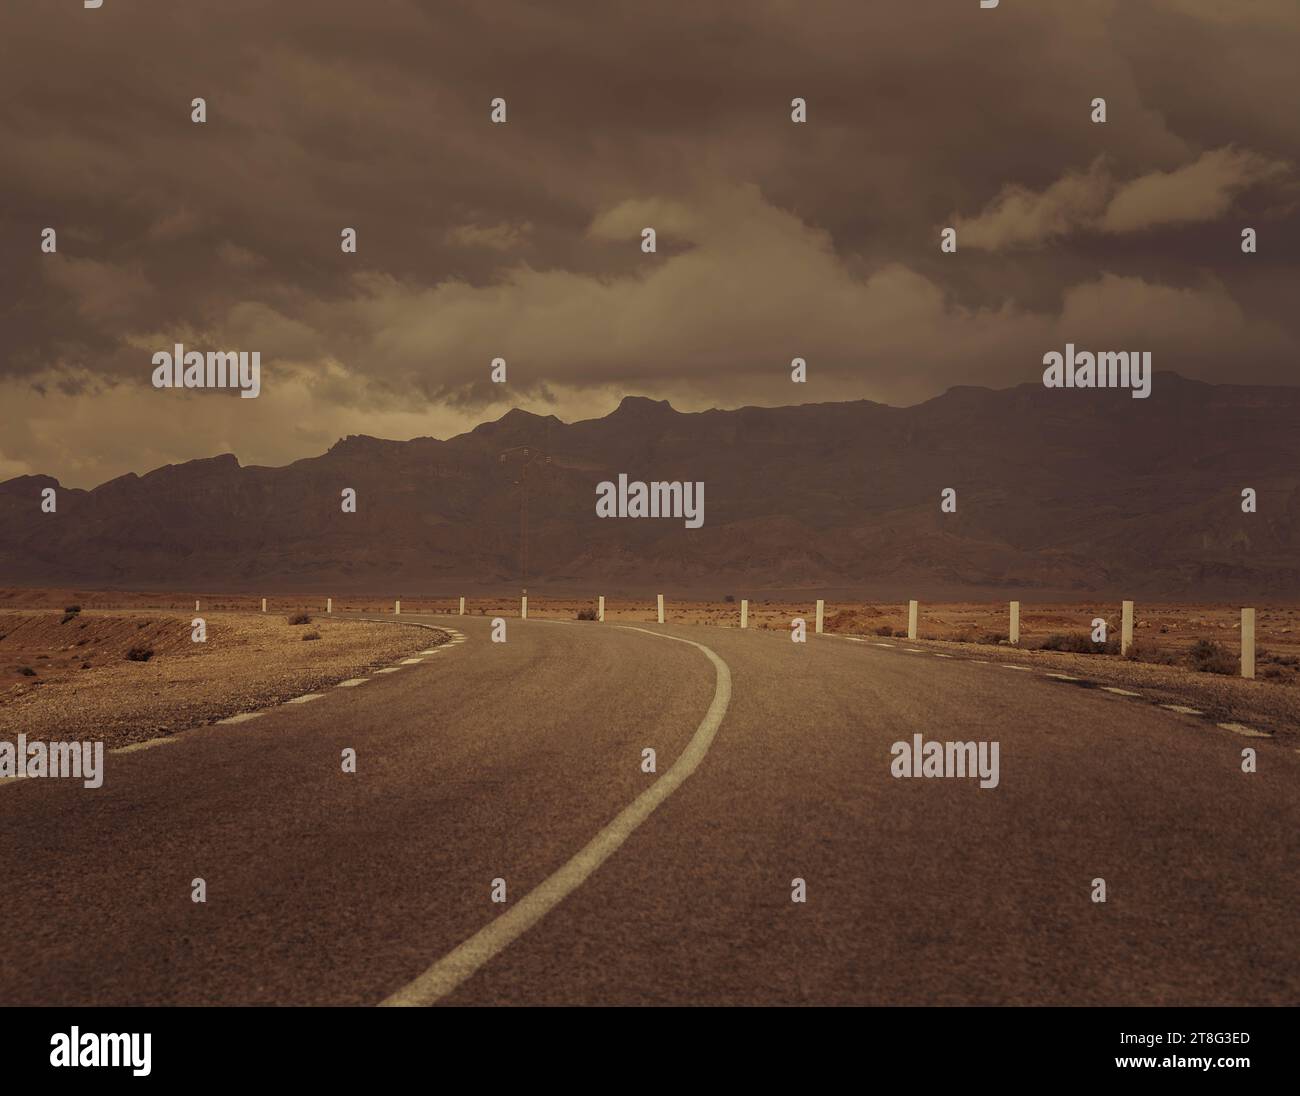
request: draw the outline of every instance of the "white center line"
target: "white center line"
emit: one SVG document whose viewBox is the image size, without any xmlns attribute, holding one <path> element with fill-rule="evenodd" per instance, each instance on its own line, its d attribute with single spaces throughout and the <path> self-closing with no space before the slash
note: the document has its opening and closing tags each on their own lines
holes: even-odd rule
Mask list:
<svg viewBox="0 0 1300 1096">
<path fill-rule="evenodd" d="M 1140 696 L 1141 694 L 1137 692 L 1116 687 L 1110 687 L 1102 686 L 1103 690 L 1114 694 L 1126 696 Z"/>
<path fill-rule="evenodd" d="M 378 674 L 386 674 L 396 672 L 402 667 L 400 666 L 392 666 L 379 669 L 374 672 Z"/>
<path fill-rule="evenodd" d="M 1075 677 L 1061 673 L 1047 673 L 1046 676 L 1060 680 L 1074 682 L 1082 679 Z"/>
<path fill-rule="evenodd" d="M 596 835 L 584 848 L 513 906 L 410 982 L 380 1003 L 384 1006 L 419 1006 L 432 1004 L 452 991 L 537 922 L 580 885 L 698 768 L 708 751 L 731 701 L 731 673 L 726 663 L 709 648 L 694 641 L 631 626 L 617 626 L 667 640 L 686 643 L 702 651 L 715 666 L 715 691 L 713 700 L 692 737 L 675 763 Z"/>
<path fill-rule="evenodd" d="M 218 720 L 217 724 L 237 724 L 264 716 L 266 712 L 243 712 L 224 719 Z"/>
<path fill-rule="evenodd" d="M 306 694 L 286 701 L 287 704 L 304 704 L 321 698 L 326 694 Z"/>
<path fill-rule="evenodd" d="M 364 684 L 369 679 L 365 678 L 355 678 L 340 682 L 336 687 L 354 687 Z"/>
<path fill-rule="evenodd" d="M 1180 705 L 1160 704 L 1161 707 L 1181 714 L 1198 715 L 1204 714 L 1200 710 L 1185 706 Z"/>
</svg>

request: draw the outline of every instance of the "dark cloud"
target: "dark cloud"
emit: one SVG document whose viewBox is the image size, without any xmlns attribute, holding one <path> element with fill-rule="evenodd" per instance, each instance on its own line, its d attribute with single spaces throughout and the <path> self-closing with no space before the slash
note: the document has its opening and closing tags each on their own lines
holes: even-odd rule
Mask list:
<svg viewBox="0 0 1300 1096">
<path fill-rule="evenodd" d="M 71 4 L 8 6 L 0 17 L 0 150 L 0 292 L 1 474 L 43 470 L 82 483 L 226 448 L 253 462 L 289 461 L 348 433 L 452 433 L 517 403 L 572 419 L 603 412 L 628 391 L 690 407 L 844 399 L 921 400 L 955 383 L 1012 384 L 1036 376 L 1043 351 L 1067 340 L 1152 349 L 1160 367 L 1207 379 L 1294 383 L 1300 320 L 1294 307 L 1299 117 L 1293 109 L 1300 22 L 1292 0 L 1174 0 L 977 4 L 702 2 L 688 5 L 356 2 L 140 4 L 111 0 L 92 12 Z M 148 387 L 151 351 L 173 344 L 263 351 L 264 393 L 257 401 L 200 400 Z M 510 362 L 506 391 L 486 381 L 495 356 Z M 39 231 L 58 228 L 59 255 L 40 254 Z M 958 254 L 940 254 L 939 231 L 959 227 Z M 807 358 L 809 384 L 790 385 L 789 360 Z M 1260 231 L 1259 254 L 1240 254 L 1240 229 Z M 640 253 L 640 228 L 658 229 L 659 254 Z M 792 97 L 808 99 L 809 124 L 790 124 Z M 494 96 L 509 101 L 506 126 L 488 123 Z M 342 227 L 358 229 L 358 254 L 339 252 Z M 1088 121 L 1093 97 L 1107 98 L 1108 124 Z M 208 124 L 190 124 L 193 97 L 207 99 Z"/>
</svg>

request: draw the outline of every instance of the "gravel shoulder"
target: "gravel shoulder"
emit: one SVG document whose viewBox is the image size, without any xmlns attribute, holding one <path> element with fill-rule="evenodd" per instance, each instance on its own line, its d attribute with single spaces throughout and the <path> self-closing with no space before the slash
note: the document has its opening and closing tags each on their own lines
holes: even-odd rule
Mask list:
<svg viewBox="0 0 1300 1096">
<path fill-rule="evenodd" d="M 321 690 L 449 640 L 447 633 L 423 628 L 322 617 L 295 626 L 285 616 L 239 613 L 203 613 L 207 641 L 194 642 L 193 615 L 87 611 L 66 622 L 63 613 L 0 613 L 0 658 L 5 664 L 6 682 L 0 697 L 0 737 L 13 741 L 20 731 L 33 740 L 95 739 L 115 748 L 214 722 L 237 713 L 269 707 L 314 690 Z M 145 661 L 130 661 L 126 653 L 135 647 L 153 651 Z M 18 675 L 13 666 L 33 667 L 34 675 Z"/>
</svg>

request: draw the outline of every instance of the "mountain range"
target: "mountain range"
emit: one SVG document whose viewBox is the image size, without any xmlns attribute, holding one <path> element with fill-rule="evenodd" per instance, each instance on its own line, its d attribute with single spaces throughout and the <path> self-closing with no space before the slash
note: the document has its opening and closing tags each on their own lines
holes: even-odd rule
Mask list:
<svg viewBox="0 0 1300 1096">
<path fill-rule="evenodd" d="M 530 588 L 535 592 L 688 592 L 702 596 L 816 589 L 871 597 L 1114 596 L 1293 599 L 1300 593 L 1300 388 L 1206 384 L 1159 372 L 1150 399 L 1134 400 L 1126 390 L 956 387 L 924 403 L 902 408 L 866 401 L 682 413 L 664 402 L 630 395 L 604 418 L 568 423 L 516 409 L 455 438 L 397 441 L 348 435 L 323 454 L 280 467 L 242 466 L 231 453 L 122 476 L 89 490 L 65 488 L 49 476 L 25 475 L 0 484 L 0 581 L 16 585 L 74 584 L 239 591 L 290 589 L 416 596 Z M 704 482 L 704 525 L 687 529 L 681 519 L 599 518 L 596 486 L 621 474 L 639 480 Z M 57 512 L 41 512 L 42 490 L 56 488 Z M 940 511 L 944 488 L 956 490 L 956 512 Z M 1242 512 L 1245 488 L 1257 493 L 1257 513 Z M 356 513 L 341 508 L 344 488 L 356 491 Z"/>
</svg>

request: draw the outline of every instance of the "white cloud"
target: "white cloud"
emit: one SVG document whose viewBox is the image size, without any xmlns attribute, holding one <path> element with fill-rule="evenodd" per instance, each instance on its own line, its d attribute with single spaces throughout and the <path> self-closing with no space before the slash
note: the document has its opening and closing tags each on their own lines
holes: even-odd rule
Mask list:
<svg viewBox="0 0 1300 1096">
<path fill-rule="evenodd" d="M 462 247 L 481 248 L 503 252 L 516 250 L 526 244 L 533 230 L 531 222 L 514 223 L 503 222 L 484 226 L 472 223 L 455 226 L 447 232 L 448 242 Z"/>
<path fill-rule="evenodd" d="M 1147 230 L 1164 224 L 1209 222 L 1226 214 L 1240 190 L 1290 175 L 1290 165 L 1229 146 L 1202 153 L 1198 158 L 1171 171 L 1154 171 L 1126 182 L 1117 181 L 1102 158 L 1095 160 L 1085 172 L 1070 172 L 1038 194 L 1017 184 L 1008 184 L 986 208 L 973 218 L 955 216 L 952 223 L 958 229 L 958 245 L 988 250 L 1043 246 L 1061 237 L 1087 231 L 1119 234 Z"/>
<path fill-rule="evenodd" d="M 1245 151 L 1227 147 L 1204 153 L 1195 161 L 1169 172 L 1154 172 L 1119 186 L 1098 226 L 1104 231 L 1118 233 L 1137 231 L 1163 224 L 1213 221 L 1228 211 L 1236 194 L 1246 187 L 1286 175 L 1289 170 L 1285 164 Z"/>
</svg>

